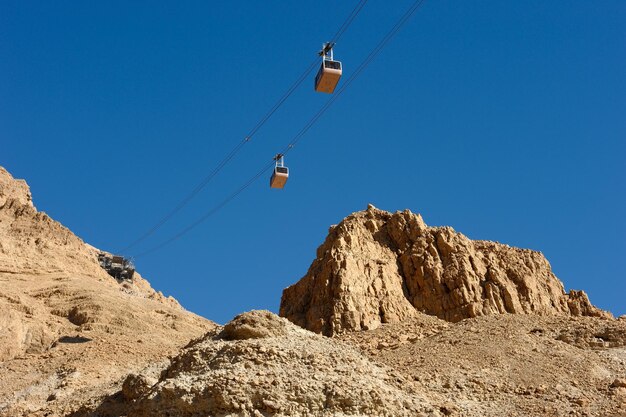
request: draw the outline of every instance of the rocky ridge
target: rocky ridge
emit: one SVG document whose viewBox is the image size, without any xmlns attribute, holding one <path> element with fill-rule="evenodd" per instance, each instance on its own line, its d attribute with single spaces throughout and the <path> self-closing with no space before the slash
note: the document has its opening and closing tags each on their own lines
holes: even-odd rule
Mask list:
<svg viewBox="0 0 626 417">
<path fill-rule="evenodd" d="M 96 249 L 86 244 L 68 229 L 52 219 L 45 212 L 38 212 L 33 203 L 29 187 L 24 180 L 15 180 L 4 168 L 0 167 L 0 237 L 0 273 L 11 274 L 44 274 L 64 272 L 70 272 L 94 275 L 98 275 L 101 271 L 96 258 Z"/>
<path fill-rule="evenodd" d="M 549 263 L 541 253 L 488 241 L 473 241 L 449 227 L 428 227 L 420 215 L 407 211 L 391 213 L 377 209 L 370 204 L 367 210 L 350 215 L 337 225 L 331 227 L 324 243 L 318 248 L 316 257 L 305 276 L 298 282 L 283 291 L 280 308 L 280 315 L 303 327 L 315 332 L 331 335 L 344 331 L 375 329 L 383 323 L 399 322 L 414 317 L 418 311 L 453 322 L 478 316 L 509 313 L 520 314 L 610 316 L 592 305 L 583 291 L 572 291 L 566 295 L 563 285 L 552 272 Z"/>
</svg>

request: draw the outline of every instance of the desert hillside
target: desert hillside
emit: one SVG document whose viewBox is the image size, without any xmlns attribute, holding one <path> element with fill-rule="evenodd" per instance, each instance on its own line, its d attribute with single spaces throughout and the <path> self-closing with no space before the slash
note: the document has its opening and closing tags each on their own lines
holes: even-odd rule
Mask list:
<svg viewBox="0 0 626 417">
<path fill-rule="evenodd" d="M 419 313 L 416 317 L 398 323 L 384 324 L 376 330 L 344 333 L 337 337 L 357 347 L 373 361 L 390 367 L 411 383 L 414 392 L 427 393 L 436 400 L 443 415 L 472 417 L 529 416 L 577 416 L 626 417 L 626 320 L 601 319 L 593 317 L 540 316 L 531 314 L 488 315 L 452 323 Z"/>
<path fill-rule="evenodd" d="M 120 392 L 86 405 L 76 416 L 309 416 L 463 416 L 467 417 L 534 416 L 626 416 L 626 322 L 594 307 L 582 291 L 565 292 L 563 285 L 552 273 L 548 262 L 540 253 L 491 242 L 472 241 L 450 228 L 427 227 L 418 215 L 407 212 L 392 214 L 372 208 L 349 216 L 331 230 L 306 276 L 284 292 L 280 311 L 301 312 L 286 317 L 311 331 L 300 329 L 268 312 L 256 311 L 245 313 L 191 343 L 169 362 L 127 377 Z"/>
<path fill-rule="evenodd" d="M 192 338 L 199 336 L 214 327 L 213 323 L 184 310 L 173 298 L 168 298 L 157 292 L 138 274 L 130 281 L 118 282 L 102 269 L 97 260 L 98 250 L 85 243 L 66 228 L 35 208 L 29 188 L 24 181 L 15 179 L 0 166 L 0 311 L 0 416 L 65 415 L 94 395 L 104 394 L 129 372 L 166 359 Z"/>
<path fill-rule="evenodd" d="M 268 311 L 252 311 L 235 317 L 231 322 L 192 342 L 170 361 L 128 376 L 119 392 L 87 404 L 71 417 L 218 416 L 327 416 L 486 417 L 571 416 L 622 417 L 626 415 L 626 320 L 590 317 L 546 316 L 518 314 L 483 316 L 454 323 L 421 313 L 401 322 L 383 324 L 375 330 L 345 332 L 334 337 L 325 337 L 300 328 Z"/>
<path fill-rule="evenodd" d="M 129 417 L 186 416 L 331 416 L 360 415 L 383 416 L 418 415 L 422 412 L 432 413 L 438 410 L 423 395 L 407 390 L 407 382 L 390 367 L 373 362 L 347 343 L 327 338 L 302 329 L 268 311 L 253 311 L 239 315 L 226 325 L 191 343 L 155 378 L 148 371 L 130 378 L 126 381 L 121 404 L 116 404 L 113 397 L 96 408 L 97 412 L 109 415 L 108 410 L 118 410 Z M 140 390 L 130 388 L 144 386 Z"/>
</svg>

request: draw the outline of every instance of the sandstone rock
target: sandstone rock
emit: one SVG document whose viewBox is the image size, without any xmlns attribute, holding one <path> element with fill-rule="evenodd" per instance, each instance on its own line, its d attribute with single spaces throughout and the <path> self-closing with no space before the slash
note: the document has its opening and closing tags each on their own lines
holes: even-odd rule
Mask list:
<svg viewBox="0 0 626 417">
<path fill-rule="evenodd" d="M 101 272 L 96 256 L 97 250 L 86 244 L 69 230 L 42 212 L 38 212 L 33 204 L 29 188 L 24 181 L 14 179 L 4 168 L 0 167 L 0 237 L 0 272 L 13 273 L 57 273 L 61 271 L 97 275 Z"/>
<path fill-rule="evenodd" d="M 390 214 L 371 206 L 333 227 L 307 277 L 283 295 L 291 300 L 285 306 L 305 324 L 329 334 L 344 332 L 335 339 L 318 336 L 266 311 L 244 312 L 221 329 L 183 310 L 175 300 L 153 290 L 142 277 L 120 285 L 100 269 L 93 256 L 98 251 L 34 208 L 27 185 L 0 172 L 0 417 L 29 416 L 116 417 L 217 415 L 222 416 L 428 416 L 501 417 L 584 415 L 590 416 L 621 415 L 625 409 L 626 320 L 607 320 L 602 312 L 593 308 L 582 291 L 566 294 L 541 254 L 491 242 L 472 241 L 449 228 L 429 228 L 420 217 L 409 212 Z M 356 327 L 372 331 L 342 332 Z M 473 313 L 479 317 L 457 320 Z"/>
<path fill-rule="evenodd" d="M 570 326 L 560 331 L 556 338 L 561 341 L 578 347 L 607 348 L 614 348 L 626 346 L 626 333 L 623 322 L 619 320 L 602 320 L 593 326 L 586 325 L 585 323 L 579 323 L 575 326 Z"/>
<path fill-rule="evenodd" d="M 407 210 L 392 214 L 369 205 L 366 211 L 354 213 L 332 228 L 324 243 L 318 248 L 316 257 L 305 276 L 297 283 L 285 289 L 281 300 L 280 315 L 307 329 L 328 335 L 347 330 L 364 330 L 376 328 L 384 323 L 395 322 L 413 317 L 416 312 L 422 312 L 455 322 L 466 318 L 492 314 L 519 313 L 606 316 L 610 315 L 591 305 L 585 293 L 577 290 L 565 295 L 563 285 L 552 272 L 549 263 L 540 252 L 515 248 L 503 244 L 486 241 L 473 241 L 449 227 L 428 227 L 420 216 Z"/>
<path fill-rule="evenodd" d="M 568 295 L 567 300 L 568 307 L 572 315 L 579 316 L 585 316 L 606 317 L 610 316 L 607 313 L 595 307 L 591 304 L 587 295 L 584 291 L 580 291 L 570 290 Z"/>
<path fill-rule="evenodd" d="M 10 175 L 6 169 L 0 166 L 0 208 L 6 206 L 8 202 L 15 201 L 17 206 L 24 207 L 33 207 L 31 191 L 24 180 L 15 179 Z"/>
</svg>

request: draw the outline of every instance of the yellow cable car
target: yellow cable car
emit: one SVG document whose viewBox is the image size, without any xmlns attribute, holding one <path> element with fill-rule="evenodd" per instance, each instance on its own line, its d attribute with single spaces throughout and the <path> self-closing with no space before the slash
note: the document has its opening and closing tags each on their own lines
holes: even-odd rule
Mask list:
<svg viewBox="0 0 626 417">
<path fill-rule="evenodd" d="M 337 85 L 342 74 L 342 67 L 341 62 L 333 60 L 333 49 L 334 43 L 325 43 L 322 50 L 319 53 L 322 58 L 322 63 L 318 72 L 315 78 L 315 92 L 333 93 Z"/>
<path fill-rule="evenodd" d="M 275 159 L 276 163 L 274 170 L 270 179 L 270 187 L 282 189 L 285 185 L 289 176 L 289 168 L 284 166 L 284 162 L 283 155 L 277 154 L 274 159 Z"/>
</svg>

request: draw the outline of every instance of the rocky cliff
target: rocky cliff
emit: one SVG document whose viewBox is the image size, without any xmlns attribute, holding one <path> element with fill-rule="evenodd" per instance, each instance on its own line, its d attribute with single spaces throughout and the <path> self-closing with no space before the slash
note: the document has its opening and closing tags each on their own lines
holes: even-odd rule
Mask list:
<svg viewBox="0 0 626 417">
<path fill-rule="evenodd" d="M 329 335 L 348 330 L 374 329 L 381 324 L 405 320 L 420 312 L 454 322 L 467 318 L 485 315 L 509 313 L 529 313 L 541 315 L 579 315 L 602 316 L 608 314 L 592 306 L 583 291 L 572 291 L 566 295 L 563 285 L 552 272 L 549 263 L 541 253 L 488 241 L 473 241 L 449 227 L 428 227 L 420 215 L 407 211 L 391 213 L 377 209 L 370 205 L 367 210 L 350 215 L 337 225 L 332 227 L 325 241 L 317 250 L 317 256 L 306 275 L 297 283 L 285 289 L 281 298 L 280 315 L 305 328 Z"/>
</svg>

